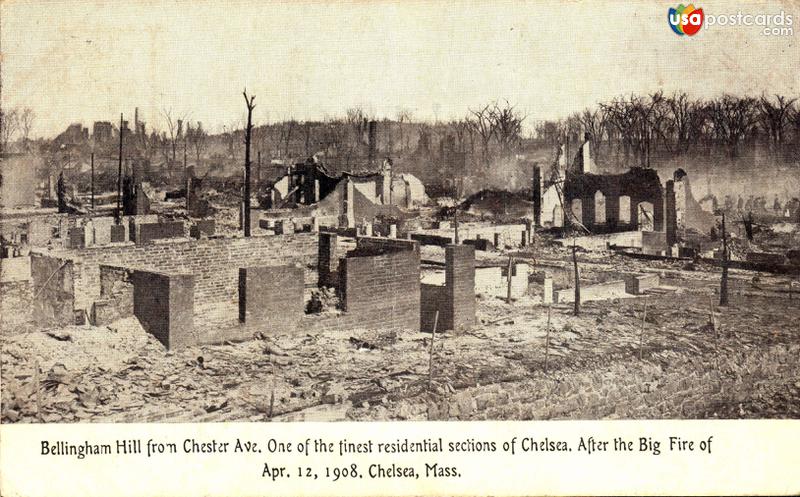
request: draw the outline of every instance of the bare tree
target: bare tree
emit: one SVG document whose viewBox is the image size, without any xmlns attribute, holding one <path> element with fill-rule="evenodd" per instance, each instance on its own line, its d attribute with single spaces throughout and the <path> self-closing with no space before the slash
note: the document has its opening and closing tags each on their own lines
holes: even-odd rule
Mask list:
<svg viewBox="0 0 800 497">
<path fill-rule="evenodd" d="M 402 108 L 397 111 L 396 116 L 396 120 L 398 123 L 401 152 L 404 153 L 408 150 L 408 135 L 404 133 L 405 124 L 412 122 L 413 117 L 413 113 L 409 109 Z"/>
<path fill-rule="evenodd" d="M 783 145 L 784 141 L 785 132 L 791 117 L 794 112 L 794 104 L 797 98 L 789 98 L 776 94 L 774 103 L 765 95 L 761 96 L 757 104 L 758 116 L 761 126 L 769 138 L 770 144 L 775 146 L 780 150 Z"/>
<path fill-rule="evenodd" d="M 198 121 L 194 127 L 190 123 L 187 125 L 186 138 L 188 142 L 192 147 L 195 153 L 196 160 L 196 164 L 200 165 L 201 155 L 206 147 L 208 136 L 207 132 L 203 128 L 202 122 Z"/>
<path fill-rule="evenodd" d="M 245 170 L 244 189 L 243 193 L 244 199 L 244 212 L 243 219 L 244 237 L 250 237 L 250 201 L 251 191 L 250 193 L 251 173 L 250 152 L 252 133 L 252 112 L 255 107 L 254 101 L 255 96 L 248 97 L 245 89 L 243 93 L 247 108 L 247 123 L 245 133 Z"/>
<path fill-rule="evenodd" d="M 6 151 L 9 145 L 19 128 L 19 123 L 20 119 L 18 110 L 14 108 L 6 111 L 0 108 L 0 147 L 2 147 L 2 151 Z"/>
<path fill-rule="evenodd" d="M 177 121 L 180 119 L 174 119 L 172 115 L 172 108 L 168 109 L 162 109 L 162 114 L 164 117 L 167 126 L 167 130 L 171 146 L 171 160 L 173 163 L 176 159 L 177 126 Z"/>
<path fill-rule="evenodd" d="M 608 123 L 606 113 L 601 109 L 592 110 L 588 108 L 578 115 L 578 119 L 584 130 L 589 133 L 592 153 L 596 158 L 600 156 L 600 149 L 603 138 L 606 132 L 606 127 Z"/>
<path fill-rule="evenodd" d="M 284 159 L 289 159 L 290 147 L 292 136 L 294 130 L 297 125 L 297 121 L 292 119 L 284 123 L 284 124 L 281 128 L 282 131 L 283 153 L 282 155 Z"/>
<path fill-rule="evenodd" d="M 750 135 L 756 125 L 755 104 L 755 99 L 749 97 L 739 98 L 727 94 L 707 105 L 707 109 L 713 128 L 714 133 L 719 140 L 727 146 L 730 157 L 737 157 L 740 143 Z"/>
<path fill-rule="evenodd" d="M 507 100 L 503 106 L 496 103 L 490 111 L 490 118 L 495 132 L 495 136 L 500 149 L 501 156 L 505 157 L 511 155 L 518 145 L 521 139 L 522 126 L 525 116 L 519 114 Z"/>
<path fill-rule="evenodd" d="M 669 140 L 665 142 L 669 150 L 680 155 L 686 154 L 691 146 L 697 141 L 706 118 L 703 105 L 700 101 L 691 100 L 686 93 L 675 93 L 665 99 L 668 112 L 666 129 L 675 145 L 670 147 Z"/>
<path fill-rule="evenodd" d="M 223 140 L 226 145 L 229 158 L 234 159 L 236 158 L 237 148 L 237 141 L 236 139 L 239 128 L 240 130 L 241 122 L 238 118 L 230 123 L 222 125 L 222 134 Z"/>
<path fill-rule="evenodd" d="M 601 108 L 607 116 L 609 124 L 615 129 L 618 139 L 618 151 L 621 147 L 623 153 L 624 159 L 627 162 L 631 154 L 637 150 L 638 146 L 636 142 L 638 122 L 638 116 L 634 109 L 633 105 L 624 98 L 616 98 L 610 102 L 600 104 Z"/>
<path fill-rule="evenodd" d="M 20 126 L 22 133 L 23 146 L 27 149 L 28 147 L 28 142 L 35 118 L 35 114 L 32 109 L 26 107 L 21 111 L 19 119 Z"/>
<path fill-rule="evenodd" d="M 497 131 L 495 121 L 493 117 L 493 107 L 490 103 L 480 108 L 469 110 L 470 115 L 467 119 L 471 127 L 480 139 L 482 156 L 482 162 L 484 167 L 489 167 L 490 148 L 490 144 Z"/>
</svg>

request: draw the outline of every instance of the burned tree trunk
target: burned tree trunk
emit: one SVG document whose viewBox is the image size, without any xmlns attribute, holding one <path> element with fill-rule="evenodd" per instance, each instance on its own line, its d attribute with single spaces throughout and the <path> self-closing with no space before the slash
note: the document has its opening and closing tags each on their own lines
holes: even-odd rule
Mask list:
<svg viewBox="0 0 800 497">
<path fill-rule="evenodd" d="M 248 112 L 245 139 L 245 175 L 243 193 L 243 222 L 244 236 L 248 238 L 251 234 L 250 204 L 251 196 L 250 186 L 251 180 L 251 168 L 250 153 L 252 130 L 252 112 L 255 106 L 253 102 L 256 96 L 248 97 L 245 90 L 243 93 Z"/>
</svg>

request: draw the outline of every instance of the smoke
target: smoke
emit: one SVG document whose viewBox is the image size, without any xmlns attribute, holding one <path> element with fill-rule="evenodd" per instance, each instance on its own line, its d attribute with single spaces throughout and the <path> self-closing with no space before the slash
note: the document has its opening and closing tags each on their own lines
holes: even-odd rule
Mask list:
<svg viewBox="0 0 800 497">
<path fill-rule="evenodd" d="M 741 196 L 744 200 L 751 196 L 755 198 L 761 196 L 771 201 L 777 195 L 780 201 L 784 202 L 792 198 L 800 198 L 800 164 L 777 164 L 765 158 L 751 157 L 736 160 L 712 158 L 700 158 L 672 159 L 656 166 L 663 183 L 671 178 L 674 171 L 679 167 L 684 169 L 691 179 L 694 196 L 699 199 L 713 193 L 720 201 L 728 194 L 735 200 Z"/>
<path fill-rule="evenodd" d="M 510 192 L 515 192 L 532 188 L 533 167 L 536 163 L 545 170 L 549 169 L 549 164 L 544 156 L 540 157 L 535 158 L 527 157 L 523 159 L 512 157 L 503 158 L 494 160 L 488 168 L 473 175 L 465 180 L 464 193 L 467 196 L 482 190 L 502 190 Z"/>
</svg>

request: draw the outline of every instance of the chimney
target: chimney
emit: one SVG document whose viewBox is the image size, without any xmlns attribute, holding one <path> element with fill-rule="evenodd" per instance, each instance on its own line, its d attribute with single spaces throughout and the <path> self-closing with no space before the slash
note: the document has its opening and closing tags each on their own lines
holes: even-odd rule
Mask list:
<svg viewBox="0 0 800 497">
<path fill-rule="evenodd" d="M 587 131 L 584 136 L 584 142 L 582 148 L 582 173 L 592 173 L 593 171 L 590 152 L 590 144 L 591 134 Z"/>
<path fill-rule="evenodd" d="M 139 126 L 138 111 L 138 107 L 135 107 L 134 124 L 134 134 L 138 134 L 140 129 Z"/>
<path fill-rule="evenodd" d="M 376 135 L 377 121 L 371 120 L 368 124 L 368 133 L 369 155 L 368 160 L 371 167 L 374 163 L 376 153 L 377 143 Z"/>
</svg>

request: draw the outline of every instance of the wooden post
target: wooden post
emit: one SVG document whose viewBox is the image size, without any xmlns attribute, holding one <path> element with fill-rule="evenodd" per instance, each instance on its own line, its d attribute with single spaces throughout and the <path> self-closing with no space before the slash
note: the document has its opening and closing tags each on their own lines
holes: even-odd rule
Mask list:
<svg viewBox="0 0 800 497">
<path fill-rule="evenodd" d="M 639 354 L 639 360 L 642 361 L 643 351 L 643 338 L 645 329 L 647 312 L 648 298 L 649 297 L 645 296 L 645 302 L 641 329 L 640 333 Z"/>
<path fill-rule="evenodd" d="M 36 413 L 38 421 L 40 422 L 42 421 L 41 408 L 42 407 L 41 396 L 40 368 L 38 359 L 35 359 L 34 364 L 34 382 L 36 390 Z"/>
<path fill-rule="evenodd" d="M 551 305 L 548 305 L 547 312 L 547 324 L 546 331 L 545 354 L 545 361 L 544 368 L 546 374 L 548 371 L 549 347 L 550 326 L 551 320 Z"/>
<path fill-rule="evenodd" d="M 720 285 L 720 300 L 719 305 L 724 306 L 728 305 L 728 260 L 729 258 L 728 251 L 725 218 L 725 214 L 723 211 L 722 216 L 722 221 L 721 226 L 723 243 L 722 262 L 722 275 Z"/>
<path fill-rule="evenodd" d="M 459 230 L 458 211 L 458 207 L 456 206 L 454 214 L 454 244 L 458 245 L 460 243 L 459 236 Z"/>
<path fill-rule="evenodd" d="M 716 338 L 717 333 L 717 326 L 713 302 L 713 295 L 710 295 L 709 301 L 710 307 L 710 319 L 712 327 L 712 331 L 713 331 Z"/>
<path fill-rule="evenodd" d="M 118 166 L 117 196 L 117 202 L 115 216 L 115 220 L 118 225 L 121 221 L 121 203 L 122 175 L 122 162 L 123 140 L 123 115 L 121 112 L 120 117 L 120 126 L 119 130 L 120 138 L 119 143 Z"/>
<path fill-rule="evenodd" d="M 513 262 L 513 256 L 509 256 L 507 272 L 508 277 L 507 278 L 507 302 L 510 306 L 511 303 L 512 291 L 512 284 Z"/>
<path fill-rule="evenodd" d="M 572 251 L 574 270 L 574 281 L 575 285 L 574 292 L 574 315 L 578 316 L 580 313 L 580 278 L 576 252 L 577 252 L 576 244 L 573 244 Z"/>
<path fill-rule="evenodd" d="M 257 157 L 257 162 L 256 181 L 256 185 L 257 195 L 260 190 L 261 182 L 261 150 L 258 150 Z"/>
<path fill-rule="evenodd" d="M 432 381 L 433 375 L 433 358 L 434 344 L 435 336 L 438 324 L 439 311 L 437 310 L 435 314 L 434 325 L 433 325 L 431 341 L 429 353 L 429 383 L 433 382 Z"/>
<path fill-rule="evenodd" d="M 94 157 L 94 151 L 91 154 L 91 208 L 94 209 L 95 207 L 95 180 Z"/>
</svg>

